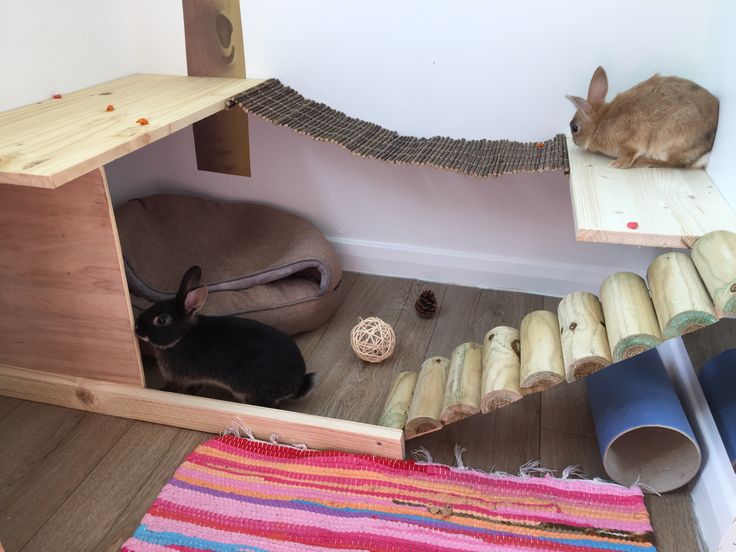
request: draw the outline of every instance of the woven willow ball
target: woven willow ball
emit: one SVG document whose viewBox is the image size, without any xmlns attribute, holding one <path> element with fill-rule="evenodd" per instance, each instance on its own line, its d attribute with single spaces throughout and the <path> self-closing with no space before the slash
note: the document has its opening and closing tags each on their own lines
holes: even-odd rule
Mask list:
<svg viewBox="0 0 736 552">
<path fill-rule="evenodd" d="M 350 336 L 351 345 L 356 355 L 362 360 L 373 363 L 378 363 L 390 357 L 394 351 L 396 340 L 395 334 L 393 328 L 387 323 L 377 317 L 370 317 L 365 319 L 361 319 L 359 323 L 352 328 Z"/>
</svg>

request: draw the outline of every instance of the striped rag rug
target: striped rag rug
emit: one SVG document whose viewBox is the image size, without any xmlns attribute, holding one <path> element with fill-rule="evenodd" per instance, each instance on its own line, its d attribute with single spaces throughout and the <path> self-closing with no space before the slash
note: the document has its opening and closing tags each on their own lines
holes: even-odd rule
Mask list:
<svg viewBox="0 0 736 552">
<path fill-rule="evenodd" d="M 190 454 L 162 490 L 134 534 L 122 547 L 124 552 L 206 551 L 335 551 L 360 550 L 394 552 L 442 551 L 629 551 L 654 550 L 652 529 L 640 489 L 584 480 L 494 475 L 464 469 L 331 451 L 309 451 L 226 435 L 203 443 Z"/>
</svg>

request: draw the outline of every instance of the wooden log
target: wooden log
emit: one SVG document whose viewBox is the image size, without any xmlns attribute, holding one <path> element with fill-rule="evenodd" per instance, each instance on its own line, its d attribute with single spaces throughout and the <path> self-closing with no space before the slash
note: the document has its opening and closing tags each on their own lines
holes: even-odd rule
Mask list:
<svg viewBox="0 0 736 552">
<path fill-rule="evenodd" d="M 422 365 L 415 388 L 405 428 L 405 437 L 410 439 L 442 428 L 441 416 L 445 385 L 450 365 L 450 360 L 444 357 L 437 356 L 426 359 Z"/>
<path fill-rule="evenodd" d="M 407 415 L 412 399 L 415 387 L 417 381 L 418 373 L 410 371 L 403 371 L 395 378 L 392 386 L 387 398 L 383 411 L 379 420 L 379 425 L 397 429 L 402 429 L 407 421 Z"/>
<path fill-rule="evenodd" d="M 703 235 L 695 244 L 692 251 L 692 259 L 714 303 L 716 314 L 719 318 L 736 315 L 736 233 L 723 230 L 719 230 Z"/>
<path fill-rule="evenodd" d="M 482 363 L 481 359 L 482 347 L 476 343 L 468 342 L 457 346 L 452 352 L 445 388 L 442 406 L 441 421 L 443 425 L 447 425 L 479 412 L 480 408 L 480 398 L 482 371 Z"/>
<path fill-rule="evenodd" d="M 499 326 L 490 330 L 485 336 L 483 342 L 482 360 L 481 411 L 487 413 L 522 398 L 520 387 L 520 335 L 517 329 L 505 326 Z"/>
<path fill-rule="evenodd" d="M 587 292 L 575 292 L 568 295 L 559 303 L 558 312 L 562 349 L 566 378 L 570 382 L 593 373 L 610 364 L 612 360 L 604 319 L 603 309 L 597 296 Z"/>
<path fill-rule="evenodd" d="M 550 311 L 540 310 L 531 312 L 523 318 L 520 329 L 521 349 L 520 372 L 520 389 L 523 396 L 547 389 L 565 380 L 565 372 L 557 316 Z"/>
<path fill-rule="evenodd" d="M 650 265 L 647 271 L 647 279 L 663 338 L 671 338 L 691 332 L 716 322 L 717 318 L 713 304 L 692 260 L 686 255 L 675 251 L 658 256 Z"/>
<path fill-rule="evenodd" d="M 600 294 L 611 353 L 614 363 L 636 355 L 655 347 L 663 341 L 656 314 L 644 280 L 639 275 L 629 272 L 619 272 L 608 277 L 601 285 Z"/>
</svg>

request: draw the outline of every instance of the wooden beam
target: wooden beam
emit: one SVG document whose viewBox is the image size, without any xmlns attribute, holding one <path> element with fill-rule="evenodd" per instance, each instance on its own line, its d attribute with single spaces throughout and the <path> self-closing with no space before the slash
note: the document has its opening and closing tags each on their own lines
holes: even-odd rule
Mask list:
<svg viewBox="0 0 736 552">
<path fill-rule="evenodd" d="M 0 395 L 90 411 L 103 414 L 214 433 L 220 433 L 235 421 L 251 429 L 256 437 L 266 439 L 273 433 L 279 434 L 280 443 L 304 443 L 313 449 L 335 449 L 399 459 L 404 457 L 403 434 L 401 430 L 283 410 L 253 406 L 239 403 L 106 382 L 85 378 L 61 375 L 0 365 Z"/>
<path fill-rule="evenodd" d="M 193 76 L 226 77 L 245 78 L 245 62 L 239 0 L 182 0 L 183 8 L 188 75 Z M 248 115 L 238 108 L 218 113 L 194 124 L 193 128 L 198 169 L 242 176 L 251 176 L 248 137 Z"/>
<path fill-rule="evenodd" d="M 133 320 L 114 218 L 103 169 L 96 169 L 58 189 L 42 189 L 0 184 L 0 332 L 0 364 L 71 375 L 79 375 L 138 386 L 143 386 L 143 375 L 137 341 L 134 336 Z"/>
</svg>

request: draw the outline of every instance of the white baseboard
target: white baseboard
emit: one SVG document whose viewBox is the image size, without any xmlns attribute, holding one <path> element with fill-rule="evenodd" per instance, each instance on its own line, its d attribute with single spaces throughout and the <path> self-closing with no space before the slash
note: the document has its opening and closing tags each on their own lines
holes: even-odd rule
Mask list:
<svg viewBox="0 0 736 552">
<path fill-rule="evenodd" d="M 573 264 L 485 254 L 481 253 L 422 247 L 392 243 L 336 238 L 328 238 L 338 253 L 345 270 L 381 275 L 412 278 L 429 281 L 492 289 L 509 290 L 560 297 L 575 291 L 589 291 L 597 294 L 601 283 L 615 270 L 606 267 L 584 266 Z"/>
<path fill-rule="evenodd" d="M 736 552 L 736 477 L 684 344 L 681 337 L 667 341 L 658 347 L 661 356 L 676 389 L 703 452 L 703 462 L 700 472 L 690 486 L 694 510 L 706 548 L 710 552 Z"/>
</svg>

